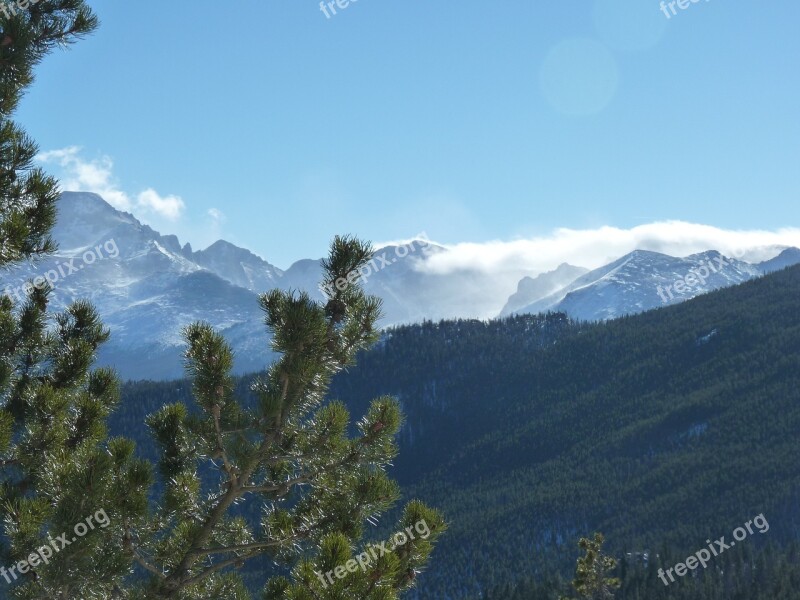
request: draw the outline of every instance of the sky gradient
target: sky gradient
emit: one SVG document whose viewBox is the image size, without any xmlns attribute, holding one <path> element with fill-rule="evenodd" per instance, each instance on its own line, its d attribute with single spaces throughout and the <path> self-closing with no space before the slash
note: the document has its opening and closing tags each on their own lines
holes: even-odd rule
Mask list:
<svg viewBox="0 0 800 600">
<path fill-rule="evenodd" d="M 99 32 L 67 51 L 48 57 L 17 115 L 41 147 L 49 170 L 62 177 L 65 187 L 105 192 L 106 199 L 159 229 L 201 248 L 221 237 L 246 247 L 284 269 L 296 259 L 322 256 L 332 235 L 349 232 L 376 241 L 408 238 L 422 232 L 440 243 L 511 241 L 546 237 L 559 228 L 594 230 L 607 226 L 628 230 L 645 224 L 675 220 L 731 230 L 774 230 L 797 226 L 800 183 L 800 71 L 799 4 L 783 0 L 771 3 L 737 0 L 698 2 L 668 19 L 654 0 L 414 2 L 359 0 L 327 19 L 316 0 L 255 0 L 172 2 L 100 0 L 92 3 L 103 23 Z"/>
</svg>

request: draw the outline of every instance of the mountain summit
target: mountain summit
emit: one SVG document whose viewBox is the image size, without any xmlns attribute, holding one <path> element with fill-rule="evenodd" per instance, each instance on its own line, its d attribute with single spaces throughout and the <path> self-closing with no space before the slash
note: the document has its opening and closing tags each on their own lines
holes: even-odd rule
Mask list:
<svg viewBox="0 0 800 600">
<path fill-rule="evenodd" d="M 305 291 L 321 302 L 325 296 L 318 286 L 321 273 L 320 260 L 303 258 L 284 271 L 244 248 L 221 239 L 205 249 L 196 251 L 173 235 L 163 235 L 92 193 L 64 193 L 58 202 L 59 216 L 53 234 L 60 248 L 56 254 L 40 262 L 3 274 L 2 289 L 18 299 L 24 297 L 24 285 L 35 277 L 53 283 L 53 308 L 62 308 L 80 297 L 92 300 L 113 335 L 101 351 L 98 363 L 115 367 L 123 377 L 133 379 L 163 379 L 183 376 L 181 329 L 193 321 L 204 320 L 223 333 L 236 351 L 235 370 L 240 373 L 262 369 L 272 358 L 257 295 L 275 288 Z M 672 304 L 800 262 L 800 249 L 789 249 L 759 266 L 727 258 L 713 251 L 680 259 L 639 249 L 593 272 L 567 264 L 532 278 L 522 270 L 503 274 L 465 269 L 442 274 L 425 268 L 427 258 L 448 250 L 422 239 L 378 248 L 363 281 L 367 292 L 382 297 L 385 310 L 381 326 L 456 318 L 487 318 L 498 315 L 560 311 L 582 320 L 602 320 Z M 693 281 L 690 274 L 707 272 L 702 281 Z M 508 281 L 519 281 L 516 292 L 508 287 Z"/>
<path fill-rule="evenodd" d="M 557 311 L 564 312 L 575 319 L 591 321 L 612 319 L 625 315 L 633 314 L 684 301 L 713 290 L 744 282 L 760 275 L 764 272 L 757 266 L 724 256 L 714 250 L 681 258 L 677 258 L 656 252 L 641 250 L 636 250 L 605 266 L 587 273 L 551 295 L 536 301 L 515 312 L 536 314 L 540 312 Z"/>
<path fill-rule="evenodd" d="M 236 246 L 224 240 L 219 240 L 206 249 L 190 255 L 194 262 L 223 278 L 228 282 L 251 291 L 259 292 L 276 287 L 284 272 L 247 250 Z"/>
</svg>

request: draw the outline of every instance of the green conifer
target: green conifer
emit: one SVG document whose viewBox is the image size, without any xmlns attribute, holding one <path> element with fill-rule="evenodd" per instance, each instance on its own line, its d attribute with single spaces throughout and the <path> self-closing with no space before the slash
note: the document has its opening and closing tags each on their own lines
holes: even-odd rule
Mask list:
<svg viewBox="0 0 800 600">
<path fill-rule="evenodd" d="M 123 439 L 108 440 L 104 421 L 119 399 L 119 383 L 111 370 L 91 370 L 97 349 L 109 336 L 90 303 L 76 302 L 59 315 L 47 312 L 49 287 L 30 285 L 19 303 L 7 296 L 0 297 L 0 510 L 3 516 L 0 543 L 0 585 L 8 589 L 1 597 L 62 599 L 115 597 L 130 571 L 130 560 L 124 550 L 123 523 L 146 515 L 146 493 L 151 479 L 149 466 L 133 458 L 133 443 Z M 54 48 L 68 45 L 95 29 L 98 20 L 82 0 L 41 0 L 24 8 L 18 3 L 4 3 L 0 12 L 0 269 L 7 271 L 23 261 L 35 261 L 57 249 L 50 235 L 56 216 L 57 182 L 32 164 L 38 147 L 11 118 L 26 88 L 32 84 L 34 67 Z"/>
</svg>

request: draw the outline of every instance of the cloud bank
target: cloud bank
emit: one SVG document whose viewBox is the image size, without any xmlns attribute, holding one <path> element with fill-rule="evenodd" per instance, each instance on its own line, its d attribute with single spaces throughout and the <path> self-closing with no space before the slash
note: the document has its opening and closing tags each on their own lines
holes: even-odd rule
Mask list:
<svg viewBox="0 0 800 600">
<path fill-rule="evenodd" d="M 172 221 L 179 220 L 185 209 L 185 203 L 178 195 L 162 195 L 152 188 L 148 188 L 133 196 L 120 189 L 113 176 L 113 161 L 108 155 L 95 160 L 85 160 L 80 156 L 81 148 L 74 145 L 66 148 L 44 152 L 37 155 L 36 160 L 44 164 L 54 164 L 62 168 L 61 187 L 66 190 L 97 193 L 117 209 L 144 215 L 154 215 Z"/>
<path fill-rule="evenodd" d="M 732 230 L 677 220 L 642 224 L 628 229 L 610 226 L 591 229 L 559 228 L 548 234 L 532 238 L 507 241 L 500 240 L 477 243 L 438 244 L 446 251 L 432 254 L 424 261 L 417 263 L 417 269 L 433 274 L 477 271 L 495 276 L 498 284 L 513 291 L 521 276 L 533 276 L 557 268 L 562 262 L 593 269 L 604 265 L 636 249 L 650 250 L 674 256 L 684 256 L 708 250 L 717 250 L 726 255 L 750 262 L 759 262 L 774 257 L 785 247 L 800 247 L 800 228 L 789 227 L 776 230 Z M 92 160 L 83 159 L 79 146 L 70 147 L 41 153 L 36 157 L 39 162 L 61 167 L 61 182 L 64 189 L 97 193 L 116 208 L 134 213 L 139 218 L 150 216 L 163 218 L 186 232 L 173 230 L 167 233 L 184 233 L 205 245 L 221 238 L 226 217 L 218 208 L 207 209 L 202 223 L 178 223 L 187 208 L 181 197 L 174 195 L 162 195 L 150 187 L 134 195 L 123 191 L 113 175 L 113 160 L 107 156 Z M 401 240 L 377 245 L 402 244 L 410 240 Z"/>
<path fill-rule="evenodd" d="M 434 254 L 417 267 L 430 273 L 444 274 L 459 271 L 478 271 L 486 273 L 517 273 L 522 271 L 532 275 L 552 270 L 564 262 L 593 269 L 604 265 L 636 249 L 649 250 L 680 257 L 709 250 L 719 250 L 722 254 L 749 262 L 759 262 L 776 256 L 784 247 L 800 247 L 800 228 L 785 228 L 774 231 L 760 230 L 727 230 L 712 226 L 675 220 L 646 224 L 627 229 L 608 226 L 592 229 L 558 229 L 548 235 L 527 239 L 478 243 L 441 244 L 447 251 Z"/>
</svg>

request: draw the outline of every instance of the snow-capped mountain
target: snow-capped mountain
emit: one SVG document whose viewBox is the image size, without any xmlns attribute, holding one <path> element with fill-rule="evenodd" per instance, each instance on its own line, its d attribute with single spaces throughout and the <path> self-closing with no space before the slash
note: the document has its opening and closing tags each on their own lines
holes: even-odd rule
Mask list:
<svg viewBox="0 0 800 600">
<path fill-rule="evenodd" d="M 637 250 L 605 266 L 585 274 L 556 292 L 512 312 L 521 313 L 536 313 L 550 311 L 562 311 L 574 318 L 584 320 L 605 320 L 681 302 L 716 289 L 738 284 L 763 274 L 774 266 L 800 263 L 800 252 L 790 248 L 772 261 L 756 265 L 726 257 L 715 250 L 678 258 L 651 251 Z"/>
<path fill-rule="evenodd" d="M 418 267 L 426 258 L 446 250 L 442 247 L 423 240 L 417 240 L 402 246 L 390 245 L 378 249 L 363 280 L 365 291 L 382 299 L 385 318 L 380 322 L 383 326 L 432 320 L 459 318 L 482 318 L 496 314 L 498 307 L 502 301 L 504 286 L 501 282 L 502 277 L 495 274 L 467 270 L 442 274 L 432 273 Z M 313 296 L 321 300 L 324 296 L 316 286 L 321 277 L 320 261 L 302 260 L 293 264 L 284 274 L 278 285 L 283 289 L 302 289 L 311 292 Z"/>
<path fill-rule="evenodd" d="M 510 297 L 500 314 L 501 318 L 518 312 L 534 302 L 547 297 L 564 288 L 581 276 L 589 272 L 587 268 L 577 267 L 564 263 L 552 271 L 540 274 L 536 278 L 526 277 L 519 281 L 517 292 Z"/>
<path fill-rule="evenodd" d="M 20 300 L 27 282 L 48 280 L 53 284 L 52 305 L 57 311 L 77 299 L 90 299 L 113 334 L 101 351 L 98 364 L 112 366 L 126 379 L 165 379 L 183 376 L 181 330 L 193 321 L 204 320 L 223 333 L 235 350 L 237 373 L 262 370 L 273 358 L 257 295 L 274 288 L 305 291 L 321 301 L 325 296 L 318 286 L 321 273 L 320 259 L 303 259 L 284 271 L 247 250 L 221 240 L 204 250 L 196 251 L 173 235 L 162 235 L 125 212 L 116 210 L 94 193 L 64 193 L 59 202 L 59 218 L 52 234 L 60 246 L 55 256 L 1 274 L 0 290 Z M 493 315 L 561 310 L 579 319 L 606 319 L 670 304 L 800 262 L 800 250 L 791 247 L 772 259 L 757 265 L 725 258 L 715 251 L 677 259 L 653 252 L 637 251 L 594 271 L 566 265 L 533 278 L 516 269 L 498 273 L 467 269 L 440 274 L 423 267 L 428 257 L 448 251 L 423 239 L 404 244 L 379 248 L 364 277 L 366 291 L 383 299 L 385 316 L 380 326 L 452 318 L 486 318 Z M 701 275 L 702 281 L 692 279 L 692 272 Z M 515 294 L 513 281 L 520 281 Z"/>
<path fill-rule="evenodd" d="M 277 287 L 283 275 L 282 271 L 251 252 L 223 240 L 219 240 L 206 249 L 192 253 L 189 248 L 189 257 L 197 264 L 216 274 L 232 284 L 258 293 Z"/>
<path fill-rule="evenodd" d="M 794 265 L 800 263 L 800 249 L 796 248 L 787 248 L 774 258 L 763 262 L 758 265 L 761 271 L 766 274 L 786 268 Z"/>
<path fill-rule="evenodd" d="M 113 336 L 101 350 L 98 364 L 114 366 L 124 378 L 136 379 L 162 379 L 182 376 L 182 328 L 197 320 L 207 321 L 226 336 L 236 352 L 236 372 L 260 371 L 272 358 L 257 295 L 274 288 L 306 291 L 321 301 L 325 297 L 318 286 L 321 273 L 320 260 L 307 259 L 296 262 L 285 272 L 245 249 L 221 240 L 204 250 L 194 251 L 188 243 L 182 246 L 175 235 L 162 235 L 137 220 L 133 215 L 116 210 L 97 195 L 88 193 L 64 193 L 58 203 L 59 215 L 53 236 L 60 246 L 56 255 L 1 275 L 0 289 L 21 300 L 27 281 L 48 278 L 53 285 L 52 306 L 57 310 L 82 297 L 93 302 Z M 488 316 L 498 311 L 505 289 L 492 280 L 492 276 L 469 272 L 450 275 L 432 275 L 417 268 L 426 256 L 445 250 L 422 240 L 403 245 L 379 248 L 366 276 L 365 289 L 385 300 L 383 326 L 432 319 Z"/>
<path fill-rule="evenodd" d="M 79 297 L 91 300 L 112 332 L 111 340 L 101 349 L 99 364 L 114 366 L 123 377 L 156 379 L 181 376 L 181 329 L 194 321 L 206 320 L 228 335 L 235 333 L 237 326 L 246 325 L 250 333 L 239 349 L 239 369 L 254 370 L 266 365 L 268 339 L 263 329 L 256 293 L 231 283 L 195 261 L 189 247 L 182 248 L 175 236 L 162 236 L 127 213 L 118 211 L 94 194 L 65 193 L 59 202 L 59 218 L 52 234 L 59 244 L 58 253 L 44 260 L 9 273 L 3 279 L 3 288 L 13 296 L 22 297 L 24 284 L 37 276 L 51 280 L 54 289 L 51 298 L 53 309 L 61 309 Z M 255 353 L 241 351 L 255 345 L 255 339 L 261 351 Z"/>
</svg>

